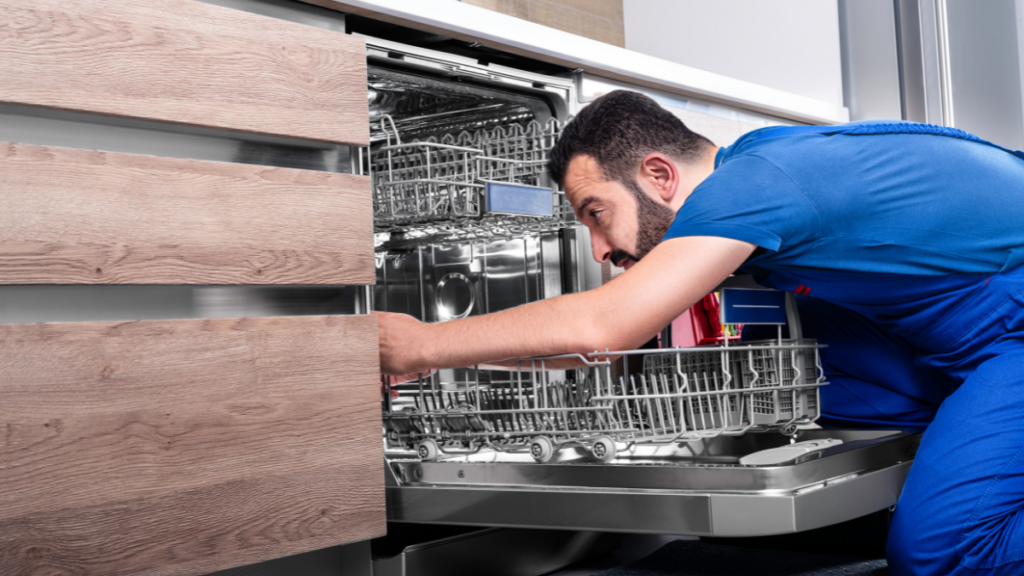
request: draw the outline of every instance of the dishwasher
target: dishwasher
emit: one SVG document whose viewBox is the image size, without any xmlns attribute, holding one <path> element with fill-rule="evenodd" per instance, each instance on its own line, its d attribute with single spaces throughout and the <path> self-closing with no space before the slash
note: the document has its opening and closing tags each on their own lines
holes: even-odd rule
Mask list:
<svg viewBox="0 0 1024 576">
<path fill-rule="evenodd" d="M 816 342 L 800 338 L 793 297 L 776 293 L 793 336 L 743 344 L 726 338 L 711 346 L 611 351 L 574 356 L 578 369 L 551 369 L 550 363 L 567 359 L 524 359 L 508 372 L 468 368 L 443 370 L 401 384 L 382 378 L 387 514 L 391 523 L 575 531 L 745 537 L 794 533 L 839 523 L 895 506 L 921 437 L 901 430 L 842 430 L 818 428 L 819 388 L 825 385 Z M 371 145 L 359 152 L 358 165 L 373 181 L 377 283 L 368 297 L 374 309 L 409 314 L 429 323 L 483 314 L 599 285 L 600 269 L 589 253 L 589 236 L 545 171 L 545 160 L 562 127 L 582 105 L 577 74 L 545 75 L 368 37 Z"/>
</svg>

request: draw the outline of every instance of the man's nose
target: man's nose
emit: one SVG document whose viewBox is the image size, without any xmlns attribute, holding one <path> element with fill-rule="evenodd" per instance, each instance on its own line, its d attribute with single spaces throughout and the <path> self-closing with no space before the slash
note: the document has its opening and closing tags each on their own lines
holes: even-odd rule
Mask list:
<svg viewBox="0 0 1024 576">
<path fill-rule="evenodd" d="M 603 263 L 610 260 L 612 248 L 602 234 L 591 231 L 591 242 L 594 259 L 599 263 Z"/>
</svg>

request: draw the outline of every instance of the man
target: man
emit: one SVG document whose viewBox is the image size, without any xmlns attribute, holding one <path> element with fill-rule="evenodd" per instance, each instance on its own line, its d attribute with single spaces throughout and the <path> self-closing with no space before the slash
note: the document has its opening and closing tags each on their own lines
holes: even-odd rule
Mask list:
<svg viewBox="0 0 1024 576">
<path fill-rule="evenodd" d="M 736 270 L 754 274 L 760 283 L 799 294 L 805 333 L 829 345 L 821 355 L 830 384 L 822 390 L 825 423 L 927 429 L 890 527 L 889 558 L 893 574 L 1024 574 L 1024 307 L 1024 161 L 1005 150 L 958 131 L 909 123 L 861 124 L 821 128 L 767 128 L 747 134 L 729 148 L 719 149 L 644 96 L 619 90 L 594 101 L 568 126 L 551 155 L 549 170 L 592 235 L 594 257 L 629 269 L 602 288 L 543 301 L 485 316 L 427 326 L 402 315 L 380 315 L 381 369 L 396 375 L 422 369 L 480 364 L 512 358 L 638 347 Z"/>
</svg>

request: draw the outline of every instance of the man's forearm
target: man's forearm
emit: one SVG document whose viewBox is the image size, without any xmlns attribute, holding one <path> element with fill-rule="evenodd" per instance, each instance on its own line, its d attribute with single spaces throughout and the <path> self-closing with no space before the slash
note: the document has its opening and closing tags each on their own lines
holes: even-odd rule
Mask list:
<svg viewBox="0 0 1024 576">
<path fill-rule="evenodd" d="M 424 341 L 423 360 L 433 367 L 448 367 L 472 365 L 484 359 L 491 361 L 562 354 L 591 352 L 595 335 L 600 339 L 600 333 L 593 324 L 594 311 L 600 314 L 599 303 L 595 301 L 596 290 L 544 300 L 488 315 L 428 325 L 428 338 Z"/>
<path fill-rule="evenodd" d="M 627 272 L 598 289 L 540 301 L 496 313 L 436 324 L 423 324 L 406 315 L 381 315 L 381 367 L 387 373 L 402 374 L 422 369 L 467 366 L 518 358 L 634 348 L 647 340 L 711 290 L 745 260 L 754 249 L 751 244 L 718 238 L 695 237 L 675 239 L 660 245 Z"/>
</svg>

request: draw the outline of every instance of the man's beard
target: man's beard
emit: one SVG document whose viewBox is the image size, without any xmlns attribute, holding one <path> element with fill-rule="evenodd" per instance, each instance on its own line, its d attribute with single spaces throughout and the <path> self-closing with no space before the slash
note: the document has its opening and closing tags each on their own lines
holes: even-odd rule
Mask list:
<svg viewBox="0 0 1024 576">
<path fill-rule="evenodd" d="M 637 214 L 638 226 L 635 252 L 631 254 L 623 250 L 614 250 L 611 255 L 612 262 L 621 268 L 627 259 L 638 261 L 649 253 L 662 239 L 675 219 L 676 213 L 669 208 L 656 202 L 648 196 L 636 182 L 630 179 L 622 182 L 632 193 L 637 203 Z"/>
</svg>

